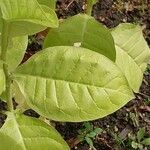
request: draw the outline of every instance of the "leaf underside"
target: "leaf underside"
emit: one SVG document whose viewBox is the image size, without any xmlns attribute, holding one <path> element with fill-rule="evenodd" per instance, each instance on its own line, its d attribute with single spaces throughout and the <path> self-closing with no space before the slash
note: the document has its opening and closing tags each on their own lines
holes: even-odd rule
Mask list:
<svg viewBox="0 0 150 150">
<path fill-rule="evenodd" d="M 89 16 L 84 14 L 79 14 L 68 19 L 61 23 L 59 27 L 55 29 L 50 29 L 49 33 L 46 38 L 44 42 L 44 48 L 46 48 L 54 46 L 71 46 L 78 45 L 82 47 L 90 49 L 104 55 L 114 61 L 116 56 L 115 48 L 113 39 L 109 31 L 98 22 L 92 17 Z"/>
<path fill-rule="evenodd" d="M 62 121 L 68 121 L 75 122 L 80 121 L 91 120 L 103 117 L 114 112 L 124 105 L 133 98 L 133 94 L 128 85 L 125 78 L 120 71 L 116 65 L 106 57 L 102 55 L 84 48 L 79 48 L 67 46 L 61 46 L 59 47 L 52 47 L 42 51 L 35 55 L 28 61 L 17 69 L 15 73 L 15 79 L 19 86 L 26 99 L 29 106 L 40 114 L 49 118 L 53 120 Z"/>
<path fill-rule="evenodd" d="M 65 142 L 56 130 L 52 127 L 43 122 L 38 119 L 29 117 L 22 115 L 17 115 L 9 113 L 5 123 L 1 129 L 0 130 L 0 148 L 3 150 L 40 150 L 42 149 L 47 150 L 51 149 L 52 150 L 69 150 L 69 148 Z"/>
</svg>

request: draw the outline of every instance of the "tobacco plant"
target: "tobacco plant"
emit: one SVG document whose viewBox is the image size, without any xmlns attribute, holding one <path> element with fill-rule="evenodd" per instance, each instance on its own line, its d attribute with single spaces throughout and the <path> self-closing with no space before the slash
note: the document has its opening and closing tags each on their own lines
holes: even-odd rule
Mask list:
<svg viewBox="0 0 150 150">
<path fill-rule="evenodd" d="M 7 113 L 7 118 L 3 126 L 0 130 L 0 149 L 7 150 L 49 150 L 47 149 L 56 150 L 66 150 L 70 148 L 55 129 L 41 120 L 25 116 L 22 112 L 26 109 L 30 108 L 34 110 L 42 116 L 42 118 L 46 118 L 57 121 L 72 122 L 78 122 L 92 120 L 104 117 L 114 112 L 123 106 L 134 97 L 134 92 L 138 92 L 148 60 L 150 59 L 150 53 L 149 48 L 143 37 L 141 28 L 137 25 L 129 24 L 121 24 L 116 28 L 109 30 L 90 16 L 91 12 L 91 8 L 95 1 L 88 0 L 87 14 L 79 14 L 63 21 L 58 28 L 58 20 L 54 11 L 55 1 L 41 0 L 0 0 L 0 36 L 1 40 L 0 47 L 0 98 L 7 103 L 8 109 Z M 28 42 L 28 35 L 32 35 L 38 32 L 45 30 L 48 26 L 50 28 L 49 32 L 44 42 L 43 50 L 34 55 L 26 62 L 20 65 L 22 59 L 25 53 Z M 13 97 L 18 104 L 17 109 L 14 110 L 12 99 Z"/>
</svg>

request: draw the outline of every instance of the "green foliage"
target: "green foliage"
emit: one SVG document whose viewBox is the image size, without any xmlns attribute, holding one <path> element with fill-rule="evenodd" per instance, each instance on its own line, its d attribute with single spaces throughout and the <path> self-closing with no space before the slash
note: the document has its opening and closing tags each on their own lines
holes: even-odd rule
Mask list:
<svg viewBox="0 0 150 150">
<path fill-rule="evenodd" d="M 1 9 L 3 22 L 3 26 L 8 25 L 10 30 L 8 30 L 9 34 L 10 37 L 15 36 L 26 35 L 33 34 L 39 31 L 46 29 L 46 27 L 56 27 L 58 26 L 58 22 L 57 17 L 54 11 L 51 9 L 49 7 L 40 5 L 36 0 L 13 0 L 0 0 L 0 7 Z M 9 9 L 11 8 L 12 5 L 13 7 L 13 9 Z"/>
<path fill-rule="evenodd" d="M 15 98 L 19 96 L 18 92 L 20 89 L 16 92 L 16 85 L 13 79 L 13 72 L 15 68 L 19 65 L 24 55 L 27 45 L 27 35 L 40 31 L 48 27 L 58 27 L 58 21 L 55 14 L 52 10 L 45 6 L 44 7 L 38 4 L 36 0 L 24 1 L 26 0 L 16 1 L 10 0 L 4 1 L 6 0 L 0 0 L 0 6 L 2 14 L 0 16 L 0 29 L 1 33 L 0 51 L 1 58 L 0 63 L 0 95 L 5 89 L 7 87 L 5 92 L 4 92 L 3 96 L 5 96 L 9 107 L 12 107 L 12 92 L 15 92 Z M 12 111 L 12 112 L 7 113 L 7 119 L 4 125 L 0 130 L 0 145 L 1 149 L 8 150 L 22 150 L 47 149 L 51 148 L 52 150 L 59 149 L 70 149 L 58 133 L 51 126 L 44 123 L 39 120 L 34 118 L 30 118 L 19 114 Z M 14 85 L 14 89 L 12 89 L 12 84 L 11 86 L 12 80 Z M 13 10 L 9 8 L 13 6 Z M 13 108 L 9 108 L 10 111 Z M 20 37 L 24 34 L 25 36 Z"/>
<path fill-rule="evenodd" d="M 82 141 L 86 141 L 90 146 L 90 147 L 94 148 L 93 143 L 94 138 L 99 134 L 101 134 L 103 130 L 100 128 L 94 128 L 92 124 L 88 122 L 84 122 L 83 127 L 83 128 L 78 131 L 79 135 L 78 138 L 82 143 Z"/>
<path fill-rule="evenodd" d="M 94 119 L 101 118 L 115 111 L 120 108 L 130 100 L 134 97 L 132 92 L 128 86 L 125 78 L 121 72 L 115 64 L 106 57 L 93 51 L 83 48 L 78 47 L 62 46 L 57 47 L 51 47 L 44 50 L 36 54 L 30 59 L 25 63 L 17 68 L 14 75 L 15 79 L 19 86 L 26 99 L 29 106 L 40 114 L 53 120 L 62 121 L 67 121 L 74 122 L 85 121 Z M 47 64 L 48 68 L 45 67 Z"/>
<path fill-rule="evenodd" d="M 140 128 L 139 131 L 138 131 L 136 136 L 131 135 L 133 134 L 129 135 L 129 137 L 131 140 L 131 144 L 132 148 L 137 149 L 143 150 L 144 148 L 144 146 L 149 146 L 150 144 L 150 138 L 146 136 L 145 128 Z"/>
<path fill-rule="evenodd" d="M 116 64 L 121 70 L 122 72 L 125 76 L 128 82 L 128 83 L 133 90 L 134 92 L 138 92 L 143 78 L 143 74 L 149 61 L 150 57 L 150 51 L 148 46 L 143 36 L 141 28 L 137 25 L 129 24 L 127 23 L 121 24 L 117 27 L 113 29 L 111 33 L 114 39 L 114 42 L 109 32 L 102 26 L 97 22 L 93 18 L 86 15 L 77 15 L 75 16 L 70 18 L 60 24 L 59 28 L 50 30 L 48 35 L 44 43 L 44 48 L 46 48 L 52 46 L 68 45 L 72 46 L 77 44 L 79 46 L 95 51 L 104 55 L 110 59 L 114 61 L 115 59 Z M 115 45 L 116 49 L 115 51 L 114 45 L 113 47 L 115 41 Z M 116 61 L 115 58 L 115 54 L 116 56 Z M 110 43 L 109 45 L 106 43 Z"/>
<path fill-rule="evenodd" d="M 53 149 L 68 150 L 69 148 L 65 142 L 55 130 L 49 125 L 37 119 L 33 118 L 27 117 L 19 113 L 23 109 L 30 108 L 38 112 L 42 117 L 46 117 L 53 120 L 75 122 L 86 121 L 104 117 L 114 112 L 123 106 L 134 97 L 133 91 L 137 93 L 141 83 L 146 65 L 150 57 L 150 51 L 143 37 L 140 27 L 135 25 L 127 24 L 122 24 L 111 32 L 104 27 L 88 15 L 77 15 L 61 23 L 59 29 L 51 29 L 45 41 L 44 46 L 46 49 L 34 55 L 26 62 L 18 67 L 24 55 L 27 45 L 27 36 L 43 30 L 49 27 L 54 28 L 58 27 L 58 20 L 54 10 L 55 1 L 39 0 L 0 0 L 0 90 L 0 96 L 7 102 L 8 108 L 7 119 L 0 131 L 0 147 L 5 150 L 16 150 Z M 91 124 L 85 123 L 82 139 L 86 141 L 94 149 L 92 141 L 96 135 L 103 131 L 99 128 L 94 128 Z M 137 140 L 132 142 L 133 147 L 137 147 L 137 143 L 141 145 L 149 145 L 149 138 L 145 138 L 144 130 L 138 131 Z M 19 111 L 13 109 L 12 96 L 18 104 Z M 91 13 L 91 8 L 95 1 L 88 1 L 88 13 Z"/>
<path fill-rule="evenodd" d="M 72 46 L 83 47 L 97 52 L 104 55 L 114 61 L 115 61 L 116 53 L 113 39 L 109 31 L 94 19 L 94 18 L 84 14 L 79 14 L 68 19 L 61 23 L 60 24 L 59 28 L 53 29 L 50 30 L 44 42 L 44 48 L 55 46 L 67 45 Z"/>
<path fill-rule="evenodd" d="M 143 78 L 143 74 L 150 59 L 150 51 L 148 46 L 143 36 L 141 28 L 137 25 L 130 24 L 128 23 L 124 23 L 126 24 L 121 24 L 112 31 L 112 35 L 114 39 L 116 48 L 116 63 L 126 77 L 130 86 L 134 91 L 134 92 L 138 92 Z"/>
<path fill-rule="evenodd" d="M 12 71 L 19 65 L 23 58 L 25 53 L 28 42 L 28 37 L 26 36 L 19 36 L 21 37 L 16 37 L 12 38 L 10 42 L 8 43 L 6 61 L 8 65 L 10 71 Z M 1 47 L 0 48 L 0 56 L 1 54 Z M 0 41 L 1 41 L 1 34 L 0 36 Z M 1 46 L 1 42 L 0 42 L 0 46 Z"/>
<path fill-rule="evenodd" d="M 8 112 L 6 121 L 4 125 L 0 130 L 0 145 L 1 149 L 6 150 L 33 150 L 38 149 L 36 150 L 46 149 L 48 150 L 49 148 L 52 150 L 69 150 L 69 148 L 65 142 L 63 140 L 59 134 L 54 128 L 47 124 L 43 122 L 38 119 L 29 117 L 22 115 L 11 113 L 9 113 Z"/>
</svg>

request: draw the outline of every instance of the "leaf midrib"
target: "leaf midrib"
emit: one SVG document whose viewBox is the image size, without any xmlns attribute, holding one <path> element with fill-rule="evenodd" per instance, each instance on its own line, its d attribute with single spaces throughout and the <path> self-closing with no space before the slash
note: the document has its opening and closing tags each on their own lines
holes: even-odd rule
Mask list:
<svg viewBox="0 0 150 150">
<path fill-rule="evenodd" d="M 97 88 L 108 89 L 116 91 L 118 91 L 119 88 L 118 86 L 118 89 L 113 89 L 106 87 L 105 86 L 114 80 L 114 79 L 122 77 L 121 78 L 123 77 L 121 75 L 120 77 L 118 76 L 114 78 L 110 80 L 112 81 L 108 81 L 105 85 L 101 86 L 89 84 L 80 82 L 81 83 L 79 83 L 72 81 L 65 80 L 59 79 L 57 79 L 45 77 L 41 76 L 43 77 L 37 75 L 25 74 L 21 73 L 17 73 L 15 74 L 19 76 L 16 76 L 16 78 L 22 76 L 26 77 L 29 76 L 37 78 L 43 78 L 49 80 L 60 81 L 74 84 L 78 84 L 86 86 L 95 87 Z"/>
</svg>

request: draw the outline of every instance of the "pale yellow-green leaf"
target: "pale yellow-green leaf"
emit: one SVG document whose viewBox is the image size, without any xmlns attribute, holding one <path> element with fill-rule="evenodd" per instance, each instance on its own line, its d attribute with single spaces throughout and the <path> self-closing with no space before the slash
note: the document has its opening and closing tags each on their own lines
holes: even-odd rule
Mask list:
<svg viewBox="0 0 150 150">
<path fill-rule="evenodd" d="M 27 101 L 27 103 L 29 106 L 40 114 L 49 118 L 53 120 L 62 121 L 68 121 L 75 122 L 80 121 L 91 120 L 104 117 L 114 112 L 123 106 L 128 102 L 134 97 L 132 92 L 129 87 L 125 77 L 120 70 L 115 64 L 106 57 L 98 53 L 84 48 L 80 48 L 68 46 L 61 46 L 59 47 L 52 47 L 44 50 L 36 54 L 24 64 L 17 68 L 15 75 L 15 80 L 18 84 Z"/>
<path fill-rule="evenodd" d="M 134 91 L 134 92 L 138 92 L 139 90 L 139 88 L 142 82 L 143 76 L 143 72 L 145 71 L 147 64 L 150 59 L 150 50 L 143 36 L 142 31 L 140 26 L 132 24 L 126 23 L 124 24 L 120 24 L 119 26 L 112 30 L 112 35 L 114 38 L 115 43 L 116 47 L 116 63 L 119 67 L 126 77 L 130 86 Z"/>
<path fill-rule="evenodd" d="M 9 71 L 12 72 L 21 62 L 23 58 L 27 47 L 28 41 L 28 37 L 26 36 L 20 36 L 22 37 L 17 37 L 11 38 L 13 39 L 9 42 L 6 54 L 6 63 L 8 66 Z M 3 91 L 2 95 L 0 92 L 0 96 L 1 100 L 6 101 L 6 91 Z M 0 35 L 0 56 L 1 54 L 1 33 Z"/>
<path fill-rule="evenodd" d="M 6 62 L 8 65 L 8 67 L 9 71 L 13 71 L 21 62 L 23 58 L 27 47 L 28 41 L 28 37 L 26 36 L 22 36 L 20 37 L 16 37 L 12 38 L 8 45 L 6 58 Z M 0 56 L 1 54 L 1 33 L 0 35 Z"/>
<path fill-rule="evenodd" d="M 45 6 L 44 7 L 37 2 L 37 0 L 0 0 L 0 8 L 2 12 L 2 17 L 4 21 L 8 24 L 8 22 L 10 27 L 9 36 L 17 36 L 29 34 L 33 34 L 39 31 L 41 31 L 45 29 L 47 27 L 57 27 L 58 25 L 58 20 L 56 15 L 54 11 L 51 9 Z"/>
<path fill-rule="evenodd" d="M 11 113 L 9 113 L 6 121 L 2 128 L 0 130 L 0 149 L 3 150 L 69 150 L 69 148 L 68 146 L 57 131 L 54 128 L 47 124 L 43 122 L 38 119 L 29 117 L 23 115 L 19 115 Z"/>
</svg>

